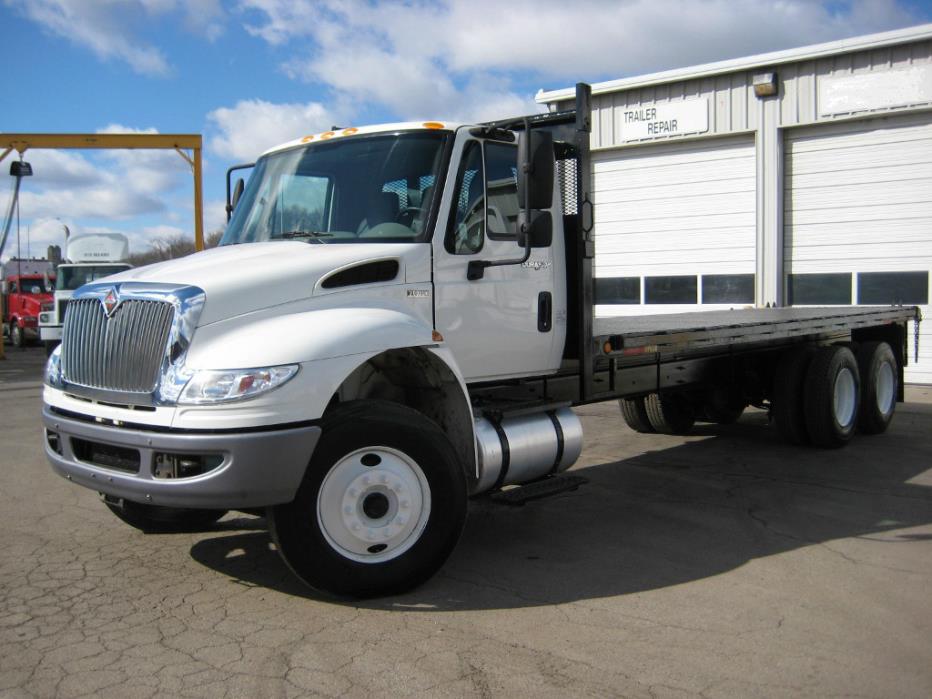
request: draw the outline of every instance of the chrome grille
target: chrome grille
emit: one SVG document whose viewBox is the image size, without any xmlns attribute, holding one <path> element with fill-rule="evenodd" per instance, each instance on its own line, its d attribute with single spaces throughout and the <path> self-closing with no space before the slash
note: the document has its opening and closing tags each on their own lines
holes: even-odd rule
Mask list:
<svg viewBox="0 0 932 699">
<path fill-rule="evenodd" d="M 70 300 L 64 325 L 62 345 L 62 368 L 65 381 L 83 386 L 114 391 L 148 393 L 155 390 L 173 321 L 174 307 L 170 302 L 135 299 L 123 299 L 108 319 L 101 301 L 95 298 Z"/>
</svg>

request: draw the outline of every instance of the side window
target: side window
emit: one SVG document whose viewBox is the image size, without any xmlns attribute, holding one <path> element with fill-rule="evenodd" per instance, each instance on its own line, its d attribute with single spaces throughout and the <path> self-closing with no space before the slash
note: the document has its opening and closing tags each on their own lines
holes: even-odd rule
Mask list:
<svg viewBox="0 0 932 699">
<path fill-rule="evenodd" d="M 474 254 L 483 247 L 485 232 L 485 207 L 484 180 L 481 144 L 472 140 L 466 147 L 460 167 L 454 196 L 455 208 L 451 216 L 450 226 L 445 239 L 445 249 L 452 254 Z"/>
<path fill-rule="evenodd" d="M 490 239 L 499 240 L 505 239 L 512 240 L 516 239 L 517 221 L 519 209 L 517 195 L 517 149 L 515 145 L 493 142 L 488 142 L 485 147 L 485 157 L 487 173 L 487 193 L 488 197 L 487 216 L 487 232 Z"/>
</svg>

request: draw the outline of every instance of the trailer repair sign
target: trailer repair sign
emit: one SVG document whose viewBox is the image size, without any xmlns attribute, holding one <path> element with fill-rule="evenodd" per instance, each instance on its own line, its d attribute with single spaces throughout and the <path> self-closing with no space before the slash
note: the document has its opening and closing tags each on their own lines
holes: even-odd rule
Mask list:
<svg viewBox="0 0 932 699">
<path fill-rule="evenodd" d="M 617 112 L 620 116 L 620 125 L 619 132 L 622 141 L 630 141 L 656 138 L 666 136 L 708 132 L 708 100 L 703 98 L 664 103 L 645 104 L 634 107 L 618 108 Z"/>
</svg>

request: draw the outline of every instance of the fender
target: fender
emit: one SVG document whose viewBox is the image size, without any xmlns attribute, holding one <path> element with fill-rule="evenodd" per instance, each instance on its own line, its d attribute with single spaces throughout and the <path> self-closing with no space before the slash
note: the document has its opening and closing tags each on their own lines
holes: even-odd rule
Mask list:
<svg viewBox="0 0 932 699">
<path fill-rule="evenodd" d="M 393 349 L 436 345 L 431 328 L 423 319 L 398 310 L 375 307 L 342 307 L 307 311 L 264 318 L 262 312 L 237 317 L 198 328 L 184 364 L 190 369 L 231 369 L 260 367 L 322 360 L 357 355 L 369 356 Z"/>
</svg>

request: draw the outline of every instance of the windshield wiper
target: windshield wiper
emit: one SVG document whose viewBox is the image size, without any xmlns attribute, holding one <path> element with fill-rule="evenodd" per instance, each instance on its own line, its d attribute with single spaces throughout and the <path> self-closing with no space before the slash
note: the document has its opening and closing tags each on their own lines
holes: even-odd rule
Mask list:
<svg viewBox="0 0 932 699">
<path fill-rule="evenodd" d="M 333 237 L 334 234 L 320 231 L 312 231 L 295 230 L 282 233 L 279 237 L 283 239 L 308 238 L 315 238 L 313 239 L 328 237 Z"/>
</svg>

